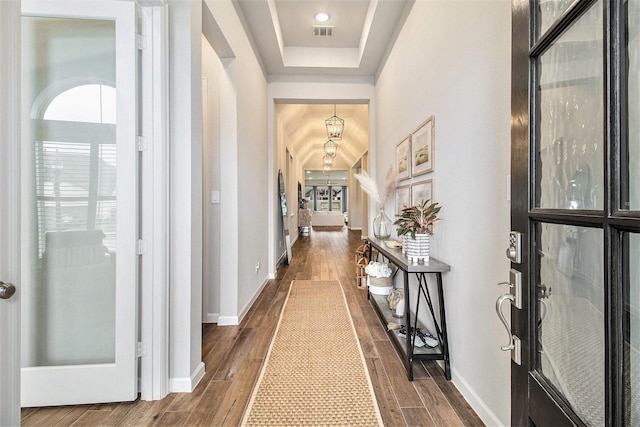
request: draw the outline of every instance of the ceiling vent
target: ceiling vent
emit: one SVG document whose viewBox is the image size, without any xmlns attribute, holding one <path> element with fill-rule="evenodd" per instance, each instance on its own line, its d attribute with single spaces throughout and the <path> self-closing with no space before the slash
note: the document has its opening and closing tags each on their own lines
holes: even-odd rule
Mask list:
<svg viewBox="0 0 640 427">
<path fill-rule="evenodd" d="M 315 25 L 314 24 L 313 29 L 314 36 L 332 36 L 334 27 L 332 26 L 325 26 Z"/>
</svg>

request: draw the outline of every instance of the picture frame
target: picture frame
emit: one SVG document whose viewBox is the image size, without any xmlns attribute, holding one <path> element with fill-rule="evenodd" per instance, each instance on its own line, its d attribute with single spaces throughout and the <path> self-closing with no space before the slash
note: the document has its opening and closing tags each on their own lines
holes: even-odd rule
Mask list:
<svg viewBox="0 0 640 427">
<path fill-rule="evenodd" d="M 435 116 L 431 116 L 417 127 L 411 134 L 411 171 L 413 177 L 428 173 L 434 171 L 435 125 Z"/>
<path fill-rule="evenodd" d="M 397 144 L 396 149 L 396 168 L 397 174 L 396 176 L 398 180 L 402 180 L 407 179 L 411 177 L 411 136 L 407 135 L 402 141 Z"/>
<path fill-rule="evenodd" d="M 396 212 L 398 215 L 401 214 L 402 210 L 407 207 L 411 206 L 411 193 L 409 185 L 404 185 L 396 187 Z"/>
<path fill-rule="evenodd" d="M 411 205 L 415 205 L 419 202 L 425 200 L 429 200 L 431 204 L 434 203 L 433 179 L 428 179 L 422 181 L 416 182 L 411 185 Z"/>
</svg>

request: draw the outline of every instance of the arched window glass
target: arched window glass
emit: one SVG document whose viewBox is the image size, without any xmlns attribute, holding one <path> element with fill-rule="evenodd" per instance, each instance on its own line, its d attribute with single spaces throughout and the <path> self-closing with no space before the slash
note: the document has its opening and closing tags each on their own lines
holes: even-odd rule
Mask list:
<svg viewBox="0 0 640 427">
<path fill-rule="evenodd" d="M 46 110 L 43 118 L 47 120 L 68 121 L 90 123 L 116 124 L 116 92 L 114 87 L 100 84 L 87 84 L 69 89 L 55 97 Z"/>
<path fill-rule="evenodd" d="M 83 84 L 66 90 L 55 96 L 45 109 L 41 119 L 34 122 L 42 138 L 35 140 L 36 192 L 39 250 L 42 255 L 46 250 L 46 234 L 51 232 L 88 231 L 101 231 L 104 235 L 103 244 L 111 250 L 115 250 L 116 198 L 116 145 L 115 135 L 116 113 L 116 92 L 114 87 L 100 84 Z"/>
</svg>

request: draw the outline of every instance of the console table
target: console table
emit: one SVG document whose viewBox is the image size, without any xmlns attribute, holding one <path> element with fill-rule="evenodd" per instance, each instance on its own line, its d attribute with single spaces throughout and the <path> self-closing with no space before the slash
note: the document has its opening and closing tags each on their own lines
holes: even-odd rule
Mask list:
<svg viewBox="0 0 640 427">
<path fill-rule="evenodd" d="M 446 323 L 442 278 L 442 273 L 450 271 L 450 266 L 432 257 L 425 263 L 412 263 L 402 253 L 401 249 L 390 248 L 382 241 L 376 238 L 370 237 L 365 239 L 365 243 L 368 247 L 370 260 L 373 247 L 384 257 L 397 267 L 403 273 L 405 314 L 404 322 L 407 332 L 405 339 L 399 338 L 395 330 L 387 330 L 392 341 L 405 357 L 404 361 L 409 381 L 413 381 L 413 360 L 444 360 L 445 379 L 451 379 Z M 435 326 L 438 346 L 431 348 L 426 346 L 415 348 L 415 342 L 417 328 L 425 329 L 418 321 L 417 314 L 423 297 L 426 302 Z M 390 322 L 396 322 L 400 320 L 393 316 L 385 296 L 375 295 L 368 292 L 368 297 L 379 316 L 386 325 Z M 439 310 L 439 321 L 435 313 L 431 297 L 427 283 L 427 274 L 434 274 L 436 278 Z M 415 313 L 412 318 L 409 284 L 409 274 L 415 274 L 418 282 L 418 293 L 415 303 Z M 414 328 L 411 332 L 409 327 Z"/>
</svg>

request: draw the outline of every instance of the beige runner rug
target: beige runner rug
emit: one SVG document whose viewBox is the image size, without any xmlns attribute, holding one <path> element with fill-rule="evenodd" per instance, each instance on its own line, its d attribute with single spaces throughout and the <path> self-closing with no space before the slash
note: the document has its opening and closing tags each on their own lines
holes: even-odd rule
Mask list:
<svg viewBox="0 0 640 427">
<path fill-rule="evenodd" d="M 292 282 L 277 328 L 260 375 L 245 412 L 242 424 L 247 426 L 334 425 L 366 426 L 383 425 L 362 352 L 340 283 L 336 281 L 313 281 L 297 280 Z"/>
</svg>

